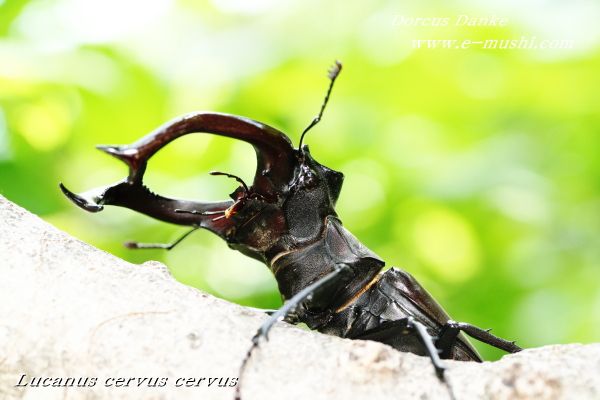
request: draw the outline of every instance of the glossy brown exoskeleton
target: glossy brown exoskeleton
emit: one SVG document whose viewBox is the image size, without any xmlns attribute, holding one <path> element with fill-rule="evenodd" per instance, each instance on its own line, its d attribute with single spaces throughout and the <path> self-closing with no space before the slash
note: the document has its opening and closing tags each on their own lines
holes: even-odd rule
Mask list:
<svg viewBox="0 0 600 400">
<path fill-rule="evenodd" d="M 194 112 L 170 121 L 131 145 L 115 146 L 97 146 L 101 150 L 125 162 L 129 167 L 129 177 L 115 184 L 76 195 L 60 185 L 65 195 L 80 208 L 90 212 L 99 212 L 105 204 L 126 207 L 163 221 L 209 230 L 224 239 L 230 247 L 266 264 L 274 274 L 285 304 L 260 329 L 254 339 L 253 349 L 275 321 L 283 319 L 293 323 L 301 322 L 324 333 L 352 339 L 367 339 L 386 343 L 401 351 L 430 356 L 439 377 L 443 379 L 444 367 L 439 358 L 481 362 L 481 358 L 462 332 L 485 343 L 512 353 L 519 352 L 521 348 L 472 325 L 454 322 L 426 290 L 406 271 L 393 268 L 383 272 L 384 261 L 361 243 L 344 227 L 334 208 L 342 187 L 343 175 L 315 161 L 301 139 L 299 148 L 295 149 L 285 134 L 265 124 L 239 116 L 210 112 Z M 206 202 L 168 198 L 153 193 L 141 182 L 150 157 L 170 142 L 184 135 L 196 132 L 210 133 L 249 142 L 254 148 L 257 156 L 257 168 L 253 183 L 248 186 L 235 176 L 223 174 L 237 179 L 242 185 L 231 194 L 232 201 Z M 320 120 L 341 65 L 338 61 L 330 72 L 331 84 L 320 113 L 305 131 L 302 136 Z M 170 245 L 147 245 L 128 243 L 129 248 L 158 247 L 171 248 L 182 239 Z"/>
</svg>

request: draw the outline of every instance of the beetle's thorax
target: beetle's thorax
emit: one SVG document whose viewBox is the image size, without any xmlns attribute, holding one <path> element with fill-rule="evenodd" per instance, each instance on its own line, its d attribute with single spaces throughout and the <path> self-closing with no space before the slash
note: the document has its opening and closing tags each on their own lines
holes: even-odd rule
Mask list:
<svg viewBox="0 0 600 400">
<path fill-rule="evenodd" d="M 289 299 L 313 282 L 331 272 L 339 265 L 344 264 L 350 267 L 353 272 L 353 278 L 347 285 L 331 292 L 330 296 L 321 298 L 321 304 L 313 304 L 314 310 L 335 310 L 341 307 L 351 299 L 369 282 L 378 274 L 385 264 L 378 256 L 363 245 L 348 231 L 344 228 L 340 220 L 334 216 L 330 216 L 324 221 L 322 234 L 318 240 L 299 248 L 280 254 L 271 260 L 271 268 L 276 278 L 281 293 L 284 299 Z"/>
</svg>

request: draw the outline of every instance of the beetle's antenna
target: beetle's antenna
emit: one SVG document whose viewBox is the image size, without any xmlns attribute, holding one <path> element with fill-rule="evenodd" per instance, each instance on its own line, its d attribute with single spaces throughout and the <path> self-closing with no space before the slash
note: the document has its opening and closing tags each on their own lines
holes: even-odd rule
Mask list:
<svg viewBox="0 0 600 400">
<path fill-rule="evenodd" d="M 305 134 L 321 120 L 324 110 L 328 102 L 335 80 L 339 74 L 342 68 L 341 60 L 336 60 L 335 65 L 332 66 L 328 72 L 328 76 L 331 81 L 326 95 L 323 104 L 319 113 L 304 131 L 301 136 L 299 147 L 301 151 Z"/>
<path fill-rule="evenodd" d="M 214 215 L 223 214 L 211 220 L 214 222 L 223 218 L 229 218 L 233 214 L 237 213 L 236 206 L 242 205 L 250 198 L 264 198 L 256 193 L 250 194 L 249 188 L 241 178 L 235 175 L 223 172 L 215 171 L 211 171 L 209 175 L 220 175 L 225 176 L 236 179 L 240 184 L 243 189 L 243 193 L 241 197 L 239 197 L 233 205 L 228 208 L 223 210 L 209 211 L 199 212 L 195 210 L 191 210 L 177 209 L 173 210 L 177 213 L 186 213 L 204 215 Z"/>
<path fill-rule="evenodd" d="M 211 170 L 210 175 L 218 176 L 217 175 L 227 176 L 227 177 L 236 179 L 244 189 L 245 194 L 248 195 L 249 191 L 248 187 L 242 179 L 232 174 L 216 171 L 212 171 Z"/>
</svg>

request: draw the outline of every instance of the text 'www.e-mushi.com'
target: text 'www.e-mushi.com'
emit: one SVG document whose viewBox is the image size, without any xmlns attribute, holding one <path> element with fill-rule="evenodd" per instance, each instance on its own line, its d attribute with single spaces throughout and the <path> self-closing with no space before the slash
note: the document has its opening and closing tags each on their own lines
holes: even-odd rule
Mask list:
<svg viewBox="0 0 600 400">
<path fill-rule="evenodd" d="M 412 49 L 467 49 L 475 47 L 483 50 L 506 49 L 572 49 L 574 45 L 574 40 L 570 39 L 539 39 L 535 36 L 529 37 L 521 36 L 521 39 L 495 39 L 479 40 L 431 39 L 412 39 Z M 487 17 L 474 17 L 460 14 L 454 18 L 446 17 L 407 17 L 403 15 L 394 15 L 391 25 L 401 27 L 412 27 L 416 26 L 431 27 L 460 26 L 472 27 L 476 26 L 497 27 L 504 27 L 509 23 L 509 19 L 505 17 L 498 17 L 494 15 Z"/>
<path fill-rule="evenodd" d="M 522 37 L 519 39 L 499 39 L 475 41 L 469 40 L 465 40 L 461 41 L 449 39 L 412 39 L 412 49 L 467 49 L 476 46 L 481 49 L 573 49 L 574 40 L 537 40 L 536 37 L 528 38 Z"/>
</svg>

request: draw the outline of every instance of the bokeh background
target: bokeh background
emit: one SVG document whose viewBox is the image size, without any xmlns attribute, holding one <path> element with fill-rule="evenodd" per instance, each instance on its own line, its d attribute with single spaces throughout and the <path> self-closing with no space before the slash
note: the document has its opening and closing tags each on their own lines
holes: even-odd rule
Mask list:
<svg viewBox="0 0 600 400">
<path fill-rule="evenodd" d="M 57 189 L 59 180 L 76 193 L 118 181 L 126 175 L 126 165 L 94 149 L 95 144 L 128 144 L 171 118 L 194 110 L 211 110 L 250 117 L 279 128 L 297 144 L 301 132 L 319 110 L 328 82 L 325 72 L 337 57 L 345 63 L 322 122 L 306 138 L 316 160 L 347 175 L 337 210 L 347 228 L 390 265 L 408 270 L 430 291 L 456 320 L 473 323 L 526 347 L 560 343 L 600 341 L 600 23 L 600 3 L 591 0 L 555 1 L 447 1 L 185 0 L 0 0 L 0 194 L 72 235 L 136 264 L 152 259 L 166 263 L 177 280 L 242 305 L 273 309 L 282 304 L 268 268 L 235 252 L 209 232 L 196 232 L 171 252 L 127 250 L 120 245 L 126 238 L 146 242 L 169 242 L 187 230 L 156 221 L 125 209 L 109 208 L 99 214 L 88 214 L 74 207 Z M 255 166 L 254 152 L 248 144 L 208 135 L 191 135 L 175 141 L 151 160 L 145 183 L 159 194 L 205 200 L 224 200 L 236 187 L 234 180 L 207 175 L 210 170 L 228 171 L 252 182 Z M 413 39 L 446 39 L 484 41 L 489 39 L 530 40 L 535 36 L 537 44 L 544 40 L 572 40 L 572 48 L 538 49 L 483 49 L 480 43 L 466 48 L 413 48 Z M 454 25 L 459 15 L 508 18 L 505 26 Z M 448 26 L 392 25 L 396 14 L 408 18 L 449 18 Z M 498 359 L 503 353 L 476 343 L 486 359 Z"/>
</svg>

